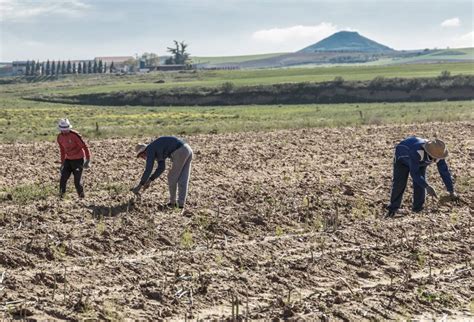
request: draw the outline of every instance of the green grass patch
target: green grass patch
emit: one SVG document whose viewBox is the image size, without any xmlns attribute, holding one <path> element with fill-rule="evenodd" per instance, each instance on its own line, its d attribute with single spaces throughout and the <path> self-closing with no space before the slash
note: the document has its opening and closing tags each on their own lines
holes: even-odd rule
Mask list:
<svg viewBox="0 0 474 322">
<path fill-rule="evenodd" d="M 37 200 L 42 200 L 46 199 L 50 196 L 53 196 L 58 191 L 57 187 L 51 185 L 35 184 L 26 184 L 24 185 L 20 185 L 10 188 L 6 189 L 4 192 L 5 195 L 9 195 L 13 201 L 18 203 L 22 203 Z"/>
<path fill-rule="evenodd" d="M 59 118 L 68 117 L 72 122 L 74 127 L 88 139 L 95 138 L 126 137 L 169 135 L 188 135 L 200 133 L 222 133 L 246 131 L 258 131 L 320 127 L 355 126 L 367 124 L 395 124 L 441 121 L 472 121 L 474 117 L 474 101 L 446 102 L 345 104 L 270 105 L 260 106 L 253 105 L 220 107 L 145 107 L 141 106 L 105 107 L 43 103 L 24 101 L 13 101 L 0 109 L 0 140 L 4 142 L 25 141 L 54 141 L 57 134 L 56 123 Z"/>
</svg>

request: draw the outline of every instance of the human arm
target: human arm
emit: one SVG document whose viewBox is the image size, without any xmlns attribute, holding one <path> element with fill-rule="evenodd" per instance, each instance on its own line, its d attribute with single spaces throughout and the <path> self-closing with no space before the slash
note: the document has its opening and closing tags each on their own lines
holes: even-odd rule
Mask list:
<svg viewBox="0 0 474 322">
<path fill-rule="evenodd" d="M 143 186 L 148 180 L 153 169 L 155 158 L 153 151 L 148 151 L 147 149 L 147 156 L 145 169 L 140 181 L 140 185 Z"/>
<path fill-rule="evenodd" d="M 60 158 L 61 164 L 63 164 L 65 159 L 65 150 L 60 141 L 60 137 L 58 135 L 57 140 L 57 142 L 59 146 L 60 150 Z"/>
<path fill-rule="evenodd" d="M 445 185 L 447 190 L 450 194 L 454 194 L 454 187 L 451 174 L 449 170 L 448 166 L 445 160 L 444 159 L 437 161 L 437 165 L 438 171 Z"/>
<path fill-rule="evenodd" d="M 153 181 L 161 175 L 164 171 L 166 166 L 165 167 L 165 162 L 164 160 L 160 160 L 159 162 L 158 160 L 158 165 L 156 170 L 153 174 L 149 179 L 152 181 Z"/>
</svg>

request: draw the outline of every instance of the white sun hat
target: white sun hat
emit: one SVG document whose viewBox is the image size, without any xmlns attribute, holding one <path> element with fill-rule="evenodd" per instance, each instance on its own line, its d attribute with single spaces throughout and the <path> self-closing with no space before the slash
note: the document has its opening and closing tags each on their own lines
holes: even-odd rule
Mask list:
<svg viewBox="0 0 474 322">
<path fill-rule="evenodd" d="M 72 129 L 72 126 L 70 122 L 67 118 L 63 119 L 60 119 L 58 123 L 58 130 L 60 131 L 64 131 Z"/>
<path fill-rule="evenodd" d="M 142 143 L 140 143 L 136 145 L 135 150 L 137 157 L 139 157 L 139 155 L 145 151 L 147 147 L 147 145 Z"/>
</svg>

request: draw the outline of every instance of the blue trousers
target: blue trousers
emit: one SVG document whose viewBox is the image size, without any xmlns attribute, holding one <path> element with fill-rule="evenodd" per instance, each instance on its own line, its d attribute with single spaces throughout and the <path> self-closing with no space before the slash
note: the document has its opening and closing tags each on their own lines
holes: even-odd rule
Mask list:
<svg viewBox="0 0 474 322">
<path fill-rule="evenodd" d="M 392 188 L 391 193 L 390 204 L 387 208 L 391 211 L 396 211 L 399 209 L 402 202 L 404 192 L 407 184 L 409 173 L 409 167 L 405 165 L 399 161 L 394 162 Z M 415 182 L 413 185 L 413 204 L 412 211 L 417 212 L 422 211 L 425 200 L 425 188 L 418 185 Z M 426 174 L 426 167 L 421 167 L 420 172 L 424 178 Z"/>
</svg>

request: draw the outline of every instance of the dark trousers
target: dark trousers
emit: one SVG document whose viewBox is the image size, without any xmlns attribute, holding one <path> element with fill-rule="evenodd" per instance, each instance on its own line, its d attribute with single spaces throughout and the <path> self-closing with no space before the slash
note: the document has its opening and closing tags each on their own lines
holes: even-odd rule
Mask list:
<svg viewBox="0 0 474 322">
<path fill-rule="evenodd" d="M 391 192 L 390 204 L 388 207 L 389 210 L 394 212 L 399 209 L 402 202 L 404 192 L 406 187 L 409 174 L 409 167 L 405 165 L 399 161 L 394 162 L 392 189 Z M 413 185 L 413 205 L 412 210 L 416 212 L 421 211 L 423 207 L 425 200 L 425 188 L 421 187 L 415 183 Z M 426 167 L 420 167 L 420 173 L 424 178 L 426 174 Z"/>
<path fill-rule="evenodd" d="M 77 192 L 80 197 L 84 197 L 84 192 L 82 182 L 82 176 L 84 159 L 78 159 L 76 160 L 65 160 L 63 166 L 61 173 L 60 184 L 60 193 L 63 194 L 66 192 L 66 184 L 72 173 L 74 177 L 74 184 Z"/>
</svg>

